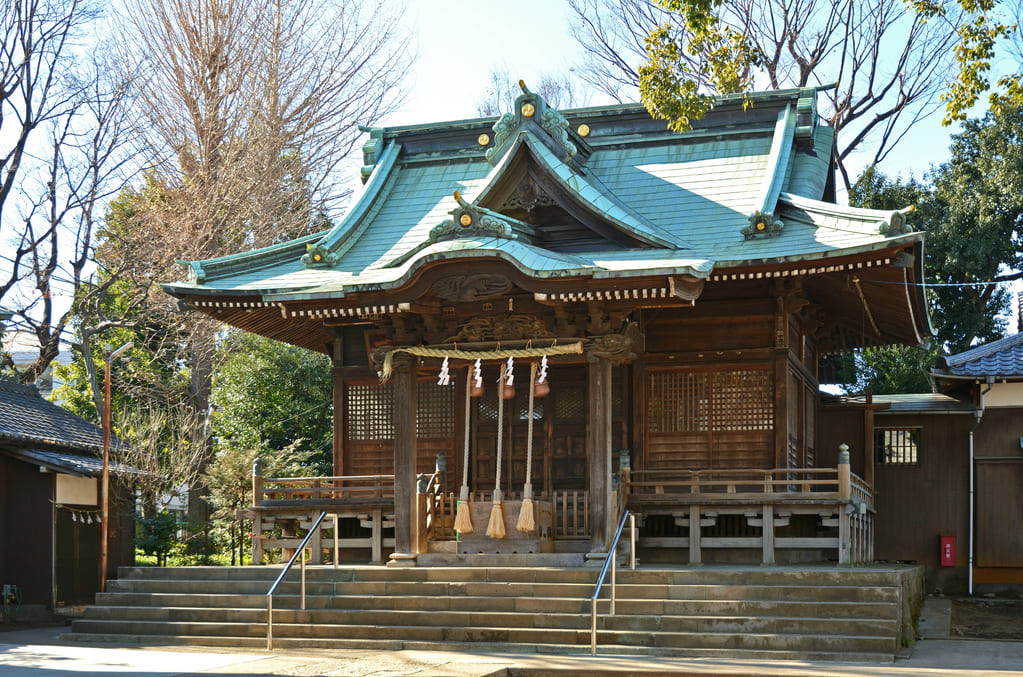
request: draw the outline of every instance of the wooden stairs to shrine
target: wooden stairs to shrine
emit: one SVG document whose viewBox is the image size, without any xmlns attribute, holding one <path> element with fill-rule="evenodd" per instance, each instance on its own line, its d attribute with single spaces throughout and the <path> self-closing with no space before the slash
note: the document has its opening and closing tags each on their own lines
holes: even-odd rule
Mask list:
<svg viewBox="0 0 1023 677">
<path fill-rule="evenodd" d="M 709 656 L 747 658 L 891 661 L 907 637 L 911 638 L 911 568 L 771 568 L 754 566 L 619 570 L 616 616 L 607 616 L 607 601 L 599 603 L 598 654 Z M 274 648 L 366 648 L 574 654 L 590 652 L 590 598 L 598 572 L 591 568 L 544 568 L 481 566 L 398 568 L 363 566 L 333 568 L 327 566 L 307 568 L 307 609 L 299 610 L 299 571 L 294 571 L 274 599 Z M 70 640 L 140 644 L 178 644 L 266 648 L 266 592 L 280 567 L 240 567 L 124 568 L 63 638 Z"/>
</svg>

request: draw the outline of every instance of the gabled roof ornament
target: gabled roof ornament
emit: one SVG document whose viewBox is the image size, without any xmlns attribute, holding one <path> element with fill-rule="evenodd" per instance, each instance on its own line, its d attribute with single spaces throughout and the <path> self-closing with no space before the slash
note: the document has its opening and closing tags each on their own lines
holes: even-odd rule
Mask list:
<svg viewBox="0 0 1023 677">
<path fill-rule="evenodd" d="M 915 209 L 913 204 L 905 208 L 891 212 L 887 220 L 880 221 L 878 225 L 878 232 L 887 237 L 893 237 L 905 234 L 915 230 L 907 222 L 907 215 Z"/>
<path fill-rule="evenodd" d="M 564 161 L 570 161 L 578 155 L 581 138 L 575 135 L 578 141 L 574 140 L 569 132 L 569 122 L 560 112 L 548 106 L 545 100 L 540 96 L 531 92 L 521 79 L 518 84 L 524 93 L 516 99 L 514 112 L 504 113 L 493 127 L 494 137 L 493 145 L 486 153 L 486 159 L 492 163 L 503 153 L 505 143 L 520 126 L 531 122 L 537 124 L 549 135 Z"/>
<path fill-rule="evenodd" d="M 744 236 L 746 240 L 764 239 L 780 235 L 784 227 L 784 223 L 771 213 L 762 212 L 758 210 L 748 216 L 749 224 L 740 231 Z"/>
<path fill-rule="evenodd" d="M 431 230 L 429 238 L 430 243 L 466 236 L 492 236 L 505 239 L 515 239 L 521 236 L 533 237 L 536 231 L 528 224 L 467 202 L 456 189 L 453 196 L 459 206 L 449 212 L 453 218 L 446 220 Z"/>
<path fill-rule="evenodd" d="M 338 259 L 337 254 L 333 253 L 325 246 L 318 244 L 307 244 L 307 251 L 301 258 L 302 263 L 308 268 L 331 267 L 337 263 Z"/>
</svg>

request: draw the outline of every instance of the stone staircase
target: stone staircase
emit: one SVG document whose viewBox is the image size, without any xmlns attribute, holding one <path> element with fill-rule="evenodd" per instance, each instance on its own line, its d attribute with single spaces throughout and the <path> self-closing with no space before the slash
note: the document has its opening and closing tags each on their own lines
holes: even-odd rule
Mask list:
<svg viewBox="0 0 1023 677">
<path fill-rule="evenodd" d="M 912 634 L 912 597 L 920 598 L 922 579 L 914 567 L 856 568 L 770 568 L 754 566 L 619 570 L 616 616 L 606 616 L 608 601 L 599 602 L 598 654 L 626 655 L 715 656 L 734 658 L 816 659 L 890 661 Z M 397 568 L 365 566 L 307 567 L 307 610 L 299 610 L 299 571 L 293 571 L 274 598 L 274 648 L 366 648 L 574 654 L 590 651 L 590 597 L 598 572 L 591 568 L 541 568 L 484 566 Z M 84 641 L 266 648 L 266 592 L 281 568 L 252 567 L 124 568 L 63 639 Z"/>
</svg>

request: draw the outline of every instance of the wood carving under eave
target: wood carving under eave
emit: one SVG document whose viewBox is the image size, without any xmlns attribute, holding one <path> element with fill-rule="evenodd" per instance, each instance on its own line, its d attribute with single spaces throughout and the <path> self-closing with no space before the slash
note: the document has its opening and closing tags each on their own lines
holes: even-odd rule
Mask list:
<svg viewBox="0 0 1023 677">
<path fill-rule="evenodd" d="M 645 352 L 645 338 L 636 323 L 629 323 L 621 333 L 609 334 L 591 337 L 584 342 L 584 346 L 588 360 L 603 359 L 618 363 L 626 363 L 635 360 L 636 356 Z"/>
<path fill-rule="evenodd" d="M 461 275 L 442 278 L 433 284 L 432 289 L 441 298 L 447 301 L 470 302 L 480 299 L 490 298 L 504 294 L 512 289 L 512 283 L 510 279 L 503 275 L 484 273 L 470 275 Z"/>
<path fill-rule="evenodd" d="M 548 329 L 545 322 L 539 317 L 527 315 L 511 315 L 506 317 L 478 317 L 468 321 L 459 326 L 459 330 L 457 334 L 446 339 L 443 343 L 466 342 L 475 342 L 549 338 L 556 338 L 555 334 Z"/>
</svg>

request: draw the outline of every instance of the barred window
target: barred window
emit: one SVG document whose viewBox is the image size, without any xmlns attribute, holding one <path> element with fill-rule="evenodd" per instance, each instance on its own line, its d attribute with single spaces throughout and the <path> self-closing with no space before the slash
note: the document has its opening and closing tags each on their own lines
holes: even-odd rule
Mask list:
<svg viewBox="0 0 1023 677">
<path fill-rule="evenodd" d="M 919 466 L 919 447 L 921 432 L 921 427 L 907 427 L 905 428 L 882 428 L 874 430 L 874 451 L 876 464 L 888 467 L 912 467 Z"/>
</svg>

